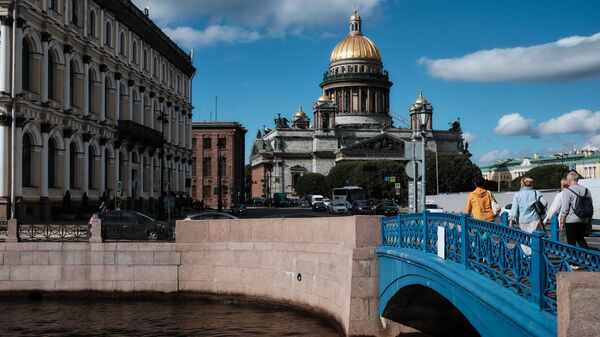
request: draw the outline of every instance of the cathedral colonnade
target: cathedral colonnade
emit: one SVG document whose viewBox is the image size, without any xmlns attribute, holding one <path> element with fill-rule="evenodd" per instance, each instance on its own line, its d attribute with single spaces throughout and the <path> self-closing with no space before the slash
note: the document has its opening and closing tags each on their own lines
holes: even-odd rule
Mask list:
<svg viewBox="0 0 600 337">
<path fill-rule="evenodd" d="M 35 221 L 58 217 L 65 212 L 65 195 L 69 194 L 73 210 L 88 205 L 90 209 L 97 209 L 101 199 L 109 200 L 115 196 L 118 183 L 122 188 L 121 203 L 131 208 L 153 212 L 161 191 L 190 196 L 192 154 L 191 149 L 191 78 L 195 72 L 189 57 L 180 49 L 143 13 L 129 1 L 119 4 L 98 0 L 63 0 L 59 1 L 23 1 L 18 3 L 16 20 L 11 7 L 0 7 L 0 220 L 9 218 L 13 190 L 17 217 Z"/>
</svg>

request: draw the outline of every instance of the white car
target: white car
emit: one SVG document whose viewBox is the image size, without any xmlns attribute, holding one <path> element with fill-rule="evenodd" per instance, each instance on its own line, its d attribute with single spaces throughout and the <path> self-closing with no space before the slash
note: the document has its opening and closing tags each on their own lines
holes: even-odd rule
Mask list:
<svg viewBox="0 0 600 337">
<path fill-rule="evenodd" d="M 444 211 L 444 209 L 438 205 L 435 201 L 431 201 L 427 200 L 425 205 L 427 210 L 431 213 L 443 213 Z"/>
<path fill-rule="evenodd" d="M 326 198 L 325 198 L 322 200 L 324 204 L 325 204 L 328 208 L 331 203 L 332 203 L 330 199 Z"/>
<path fill-rule="evenodd" d="M 348 207 L 344 204 L 346 203 L 338 202 L 331 202 L 327 208 L 329 213 L 332 214 L 347 214 L 348 212 Z"/>
</svg>

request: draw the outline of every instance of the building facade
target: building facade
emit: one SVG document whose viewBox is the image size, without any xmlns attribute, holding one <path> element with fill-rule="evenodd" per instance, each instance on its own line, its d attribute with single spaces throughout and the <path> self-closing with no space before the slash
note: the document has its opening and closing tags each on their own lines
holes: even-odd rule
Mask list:
<svg viewBox="0 0 600 337">
<path fill-rule="evenodd" d="M 236 122 L 192 122 L 192 145 L 195 161 L 193 165 L 192 194 L 193 199 L 203 202 L 205 207 L 217 208 L 219 199 L 219 187 L 222 204 L 226 208 L 233 202 L 244 201 L 245 171 L 244 167 L 245 159 L 245 137 L 247 130 L 240 124 Z"/>
<path fill-rule="evenodd" d="M 250 157 L 252 168 L 252 197 L 272 197 L 273 193 L 295 194 L 294 187 L 299 177 L 307 173 L 327 174 L 336 163 L 343 161 L 368 160 L 392 160 L 405 162 L 413 158 L 406 158 L 405 148 L 410 144 L 414 135 L 420 133 L 420 127 L 415 106 L 426 107 L 429 112 L 434 110 L 421 92 L 409 110 L 410 123 L 405 127 L 394 127 L 390 107 L 390 90 L 392 86 L 388 73 L 384 68 L 380 52 L 373 42 L 362 33 L 362 20 L 356 10 L 350 18 L 350 32 L 334 49 L 330 57 L 329 68 L 324 74 L 320 85 L 322 94 L 313 105 L 313 120 L 299 107 L 290 122 L 280 116 L 276 119 L 274 129 L 264 128 L 259 130 L 254 141 Z M 432 130 L 432 119 L 430 117 L 426 133 L 428 150 L 440 152 L 456 152 L 465 151 L 459 121 L 454 122 L 449 130 Z"/>
<path fill-rule="evenodd" d="M 600 151 L 594 150 L 582 150 L 564 153 L 558 153 L 547 157 L 543 157 L 536 153 L 532 158 L 527 157 L 515 159 L 499 160 L 495 164 L 486 166 L 481 168 L 482 174 L 485 179 L 492 181 L 497 182 L 499 187 L 501 183 L 513 181 L 516 178 L 524 176 L 528 171 L 536 167 L 547 165 L 561 165 L 568 166 L 570 169 L 575 170 L 584 178 L 600 178 Z"/>
<path fill-rule="evenodd" d="M 122 207 L 154 212 L 161 191 L 169 190 L 185 195 L 191 192 L 184 182 L 191 177 L 192 154 L 191 147 L 191 79 L 195 72 L 190 57 L 178 47 L 141 11 L 129 0 L 22 0 L 13 9 L 10 1 L 0 1 L 0 157 L 0 205 L 0 218 L 9 217 L 10 201 L 14 198 L 17 218 L 26 221 L 41 221 L 58 218 L 67 213 L 79 213 L 83 208 L 97 209 L 100 199 L 110 200 L 119 193 Z M 14 148 L 14 162 L 10 159 Z"/>
</svg>

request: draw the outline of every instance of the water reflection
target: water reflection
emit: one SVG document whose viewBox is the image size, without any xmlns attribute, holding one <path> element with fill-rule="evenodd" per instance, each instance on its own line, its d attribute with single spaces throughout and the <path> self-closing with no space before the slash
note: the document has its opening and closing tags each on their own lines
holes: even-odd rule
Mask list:
<svg viewBox="0 0 600 337">
<path fill-rule="evenodd" d="M 327 337 L 339 336 L 337 330 L 326 321 L 303 312 L 281 307 L 231 299 L 201 298 L 185 296 L 170 296 L 158 295 L 153 298 L 138 298 L 74 297 L 70 294 L 59 297 L 45 297 L 40 300 L 34 300 L 23 297 L 0 297 L 0 323 L 2 336 L 207 336 L 215 337 L 226 336 L 304 336 Z"/>
</svg>

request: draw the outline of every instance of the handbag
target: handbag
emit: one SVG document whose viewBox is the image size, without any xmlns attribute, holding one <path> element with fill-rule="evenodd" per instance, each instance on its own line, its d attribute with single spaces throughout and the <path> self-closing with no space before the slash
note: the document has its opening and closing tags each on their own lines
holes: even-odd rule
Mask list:
<svg viewBox="0 0 600 337">
<path fill-rule="evenodd" d="M 536 200 L 534 201 L 533 205 L 532 205 L 537 215 L 541 217 L 542 219 L 546 212 L 546 206 L 544 206 L 542 202 L 539 199 L 537 195 L 537 192 L 535 191 Z"/>
<path fill-rule="evenodd" d="M 496 216 L 501 213 L 501 208 L 500 206 L 495 199 L 490 191 L 488 191 L 490 196 L 491 202 L 491 207 L 494 215 Z"/>
</svg>

